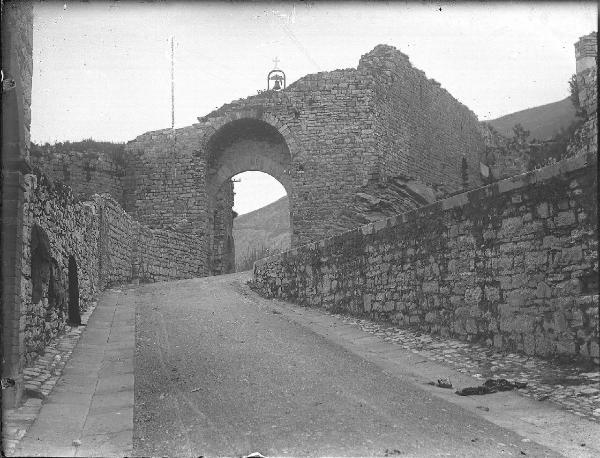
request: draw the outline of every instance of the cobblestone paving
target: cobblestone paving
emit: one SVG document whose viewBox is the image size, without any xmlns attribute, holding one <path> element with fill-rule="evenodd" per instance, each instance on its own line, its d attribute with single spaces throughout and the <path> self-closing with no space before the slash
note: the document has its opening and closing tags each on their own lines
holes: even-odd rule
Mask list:
<svg viewBox="0 0 600 458">
<path fill-rule="evenodd" d="M 24 392 L 23 397 L 25 401 L 23 405 L 17 409 L 7 409 L 2 416 L 2 428 L 3 452 L 9 457 L 19 442 L 24 436 L 39 414 L 43 401 L 47 397 L 62 374 L 63 369 L 80 337 L 90 316 L 98 303 L 93 301 L 87 311 L 81 313 L 81 320 L 82 326 L 76 327 L 67 326 L 63 334 L 45 348 L 45 353 L 35 360 L 33 364 L 24 370 Z"/>
<path fill-rule="evenodd" d="M 520 394 L 542 401 L 550 401 L 581 417 L 600 423 L 600 369 L 597 365 L 585 367 L 564 364 L 529 356 L 510 353 L 502 353 L 481 344 L 468 343 L 457 340 L 422 334 L 418 332 L 400 328 L 387 324 L 330 313 L 339 318 L 345 323 L 357 326 L 363 330 L 428 359 L 447 364 L 457 371 L 471 375 L 484 381 L 489 378 L 503 378 L 513 381 L 527 381 L 527 388 L 517 390 Z"/>
</svg>

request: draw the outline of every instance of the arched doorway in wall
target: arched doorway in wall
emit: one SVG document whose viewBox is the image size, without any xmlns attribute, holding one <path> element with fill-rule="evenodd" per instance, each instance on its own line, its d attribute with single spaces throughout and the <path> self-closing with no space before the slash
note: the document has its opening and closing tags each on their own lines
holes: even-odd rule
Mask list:
<svg viewBox="0 0 600 458">
<path fill-rule="evenodd" d="M 48 296 L 48 289 L 50 281 L 50 267 L 51 263 L 50 246 L 47 235 L 43 229 L 36 225 L 34 225 L 31 232 L 30 247 L 31 259 L 30 257 L 31 267 L 31 290 L 32 292 L 31 301 L 34 306 Z"/>
<path fill-rule="evenodd" d="M 68 300 L 68 321 L 71 326 L 77 326 L 81 325 L 81 320 L 79 302 L 79 292 L 78 269 L 76 259 L 71 254 L 68 261 L 68 291 L 69 295 Z"/>
<path fill-rule="evenodd" d="M 292 157 L 285 139 L 275 127 L 262 120 L 251 118 L 243 118 L 228 122 L 216 131 L 206 143 L 207 157 L 208 230 L 210 236 L 210 252 L 211 274 L 216 275 L 235 271 L 235 255 L 236 249 L 233 235 L 234 219 L 234 185 L 233 178 L 245 172 L 261 172 L 270 176 L 284 188 L 290 200 L 286 214 L 288 218 L 291 236 L 293 241 L 293 225 L 291 221 L 289 209 L 293 208 L 292 195 L 293 182 L 291 178 Z M 272 192 L 272 185 L 271 190 L 254 187 L 255 199 L 261 194 Z"/>
<path fill-rule="evenodd" d="M 31 301 L 28 312 L 25 317 L 25 325 L 24 340 L 26 365 L 43 352 L 46 345 L 56 334 L 60 325 L 60 304 L 57 300 L 57 292 L 60 288 L 57 284 L 57 270 L 54 266 L 55 262 L 51 255 L 51 247 L 48 235 L 40 226 L 34 224 L 31 231 L 30 242 Z"/>
</svg>

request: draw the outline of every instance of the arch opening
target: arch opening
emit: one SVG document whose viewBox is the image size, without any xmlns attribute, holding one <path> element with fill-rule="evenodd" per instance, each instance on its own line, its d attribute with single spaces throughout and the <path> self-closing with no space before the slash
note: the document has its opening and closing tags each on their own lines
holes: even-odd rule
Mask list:
<svg viewBox="0 0 600 458">
<path fill-rule="evenodd" d="M 50 241 L 44 230 L 36 224 L 32 227 L 30 242 L 31 301 L 27 310 L 25 325 L 25 359 L 27 364 L 34 360 L 39 354 L 43 353 L 45 347 L 58 333 L 63 326 L 64 313 L 61 292 L 60 270 L 56 261 L 51 255 Z"/>
<path fill-rule="evenodd" d="M 231 179 L 245 172 L 261 172 L 271 177 L 273 181 L 277 182 L 288 196 L 292 195 L 293 182 L 291 176 L 292 158 L 287 144 L 284 138 L 276 128 L 264 121 L 251 118 L 244 118 L 227 123 L 211 136 L 206 143 L 207 153 L 207 174 L 206 179 L 208 199 L 208 228 L 211 271 L 213 275 L 234 272 L 236 268 L 236 260 L 240 254 L 234 238 L 234 219 L 237 214 L 234 208 L 234 183 Z M 259 186 L 254 191 L 253 198 L 265 197 L 269 189 L 261 190 Z M 292 232 L 290 213 L 291 202 L 285 211 L 289 229 L 288 233 Z M 242 246 L 244 251 L 251 251 L 243 242 Z M 283 193 L 277 195 L 281 197 Z"/>
<path fill-rule="evenodd" d="M 255 260 L 289 249 L 291 242 L 291 227 L 288 195 L 284 186 L 274 178 L 262 172 L 248 171 L 233 177 L 234 185 L 234 211 L 237 215 L 233 221 L 233 238 L 235 246 L 235 265 L 236 271 L 251 270 Z"/>
</svg>

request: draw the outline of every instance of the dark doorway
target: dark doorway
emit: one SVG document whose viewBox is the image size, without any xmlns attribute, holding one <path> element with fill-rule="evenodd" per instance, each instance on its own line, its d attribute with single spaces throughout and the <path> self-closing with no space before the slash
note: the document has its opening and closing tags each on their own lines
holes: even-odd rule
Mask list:
<svg viewBox="0 0 600 458">
<path fill-rule="evenodd" d="M 47 235 L 43 229 L 36 225 L 32 227 L 30 247 L 31 251 L 31 271 L 32 293 L 32 303 L 36 304 L 41 301 L 44 297 L 47 297 L 47 291 L 49 279 L 50 263 L 50 245 Z"/>
<path fill-rule="evenodd" d="M 68 268 L 69 290 L 68 317 L 69 324 L 73 326 L 77 326 L 81 325 L 81 321 L 79 303 L 79 295 L 78 272 L 76 260 L 73 256 L 69 256 Z"/>
</svg>

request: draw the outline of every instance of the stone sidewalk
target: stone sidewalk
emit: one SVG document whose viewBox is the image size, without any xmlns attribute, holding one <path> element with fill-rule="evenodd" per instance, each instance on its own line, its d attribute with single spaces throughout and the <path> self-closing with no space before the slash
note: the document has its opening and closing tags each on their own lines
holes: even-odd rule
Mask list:
<svg viewBox="0 0 600 458">
<path fill-rule="evenodd" d="M 39 414 L 43 401 L 51 391 L 62 374 L 63 369 L 78 341 L 88 321 L 98 302 L 93 301 L 81 317 L 81 326 L 75 327 L 67 326 L 64 333 L 58 336 L 56 340 L 49 345 L 43 354 L 24 370 L 23 381 L 26 392 L 23 396 L 27 399 L 22 406 L 16 409 L 8 409 L 2 412 L 2 442 L 4 454 L 11 455 L 15 447 L 25 434 Z"/>
<path fill-rule="evenodd" d="M 135 345 L 135 311 L 132 302 L 126 304 L 119 300 L 123 293 L 120 289 L 110 289 L 102 295 L 67 363 L 62 375 L 42 405 L 34 422 L 10 455 L 15 456 L 132 456 L 134 381 L 133 368 Z M 40 404 L 39 399 L 29 399 L 29 403 Z"/>
</svg>

